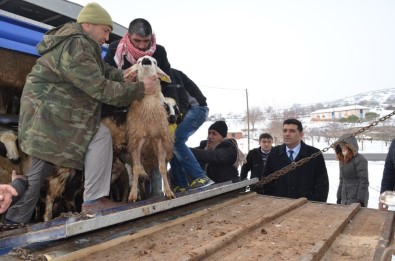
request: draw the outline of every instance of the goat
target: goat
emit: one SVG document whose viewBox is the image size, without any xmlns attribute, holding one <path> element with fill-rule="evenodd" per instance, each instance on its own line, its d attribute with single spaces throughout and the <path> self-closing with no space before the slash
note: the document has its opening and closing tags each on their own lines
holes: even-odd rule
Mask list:
<svg viewBox="0 0 395 261">
<path fill-rule="evenodd" d="M 172 149 L 174 138 L 169 129 L 166 110 L 163 106 L 163 102 L 164 98 L 161 91 L 160 83 L 158 82 L 154 95 L 146 95 L 143 99 L 132 101 L 127 116 L 126 129 L 128 145 L 128 150 L 131 154 L 132 160 L 133 175 L 131 189 L 128 200 L 134 203 L 138 197 L 137 187 L 138 181 L 140 175 L 150 173 L 159 166 L 159 171 L 162 177 L 165 197 L 169 199 L 175 197 L 174 193 L 171 191 L 167 176 L 167 162 L 172 158 Z M 159 68 L 155 59 L 149 56 L 145 56 L 138 59 L 137 63 L 132 66 L 132 71 L 137 70 L 137 78 L 140 82 L 146 76 L 158 75 L 163 81 L 171 82 L 170 77 Z M 148 163 L 141 160 L 147 156 L 151 159 Z"/>
<path fill-rule="evenodd" d="M 57 167 L 54 170 L 52 175 L 47 178 L 41 192 L 41 199 L 37 204 L 35 219 L 39 221 L 43 219 L 47 221 L 55 217 L 59 216 L 60 213 L 70 211 L 75 212 L 81 207 L 78 201 L 82 196 L 82 173 L 73 169 Z M 15 132 L 6 128 L 0 130 L 0 168 L 7 174 L 11 173 L 15 169 L 18 175 L 25 175 L 29 168 L 31 163 L 31 157 L 21 151 L 17 143 L 17 136 Z"/>
<path fill-rule="evenodd" d="M 30 160 L 19 148 L 17 140 L 17 135 L 14 130 L 7 128 L 0 128 L 0 174 L 4 174 L 6 175 L 11 174 L 12 170 L 16 170 L 17 174 L 22 175 L 26 174 L 26 172 L 30 165 Z"/>
<path fill-rule="evenodd" d="M 129 124 L 126 123 L 128 112 L 130 115 L 131 105 L 128 109 L 124 109 L 123 111 L 119 111 L 114 115 L 109 111 L 104 108 L 102 123 L 108 127 L 112 135 L 114 158 L 112 176 L 111 195 L 113 199 L 119 201 L 119 200 L 126 201 L 124 197 L 125 193 L 125 186 L 131 186 L 133 178 L 132 167 L 132 161 L 130 153 L 127 147 L 128 141 L 127 126 L 132 126 L 136 123 L 136 119 L 129 120 Z M 163 97 L 159 87 L 158 89 L 160 98 L 156 98 L 155 108 L 147 109 L 148 113 L 155 114 L 157 110 L 160 114 L 153 117 L 157 123 L 160 121 L 171 129 L 174 128 L 179 112 L 176 102 L 171 98 Z M 151 171 L 158 167 L 158 161 L 155 153 L 153 158 L 151 153 L 144 153 L 140 159 L 141 163 L 144 168 L 136 180 L 138 180 L 138 199 L 146 199 L 149 195 L 146 184 L 150 180 L 150 176 L 147 173 L 151 175 L 158 173 Z M 161 71 L 160 75 L 166 78 L 167 82 L 171 79 Z M 129 178 L 129 182 L 125 182 L 125 173 Z M 170 156 L 172 153 L 172 147 L 173 141 L 171 143 Z M 170 195 L 168 198 L 172 198 L 170 194 L 165 192 L 165 196 Z M 118 183 L 117 178 L 122 179 L 122 181 Z M 138 70 L 135 66 L 133 70 Z M 163 111 L 165 111 L 166 115 L 163 115 Z M 143 115 L 144 119 L 148 117 Z M 168 123 L 165 121 L 167 117 Z"/>
<path fill-rule="evenodd" d="M 81 210 L 82 199 L 83 189 L 83 176 L 82 171 L 76 170 L 71 168 L 61 167 L 56 166 L 54 170 L 52 175 L 47 178 L 44 188 L 42 188 L 43 196 L 45 196 L 45 204 L 44 221 L 48 221 L 58 216 L 62 213 L 67 212 L 76 212 Z M 43 202 L 43 199 L 40 200 Z"/>
</svg>

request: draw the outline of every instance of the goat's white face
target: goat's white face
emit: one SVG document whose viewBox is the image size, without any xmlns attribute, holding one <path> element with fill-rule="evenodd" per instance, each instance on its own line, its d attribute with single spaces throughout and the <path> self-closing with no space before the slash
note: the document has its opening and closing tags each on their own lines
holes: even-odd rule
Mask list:
<svg viewBox="0 0 395 261">
<path fill-rule="evenodd" d="M 140 58 L 139 58 L 136 63 L 131 67 L 133 71 L 137 70 L 138 72 L 137 78 L 140 82 L 141 81 L 143 77 L 157 75 L 162 81 L 169 82 L 170 84 L 171 80 L 170 77 L 165 73 L 157 66 L 157 62 L 156 59 L 150 56 L 144 56 Z"/>
<path fill-rule="evenodd" d="M 12 131 L 8 131 L 1 134 L 0 142 L 3 143 L 6 149 L 6 157 L 13 162 L 17 163 L 20 158 L 19 152 L 17 146 L 17 136 Z"/>
</svg>

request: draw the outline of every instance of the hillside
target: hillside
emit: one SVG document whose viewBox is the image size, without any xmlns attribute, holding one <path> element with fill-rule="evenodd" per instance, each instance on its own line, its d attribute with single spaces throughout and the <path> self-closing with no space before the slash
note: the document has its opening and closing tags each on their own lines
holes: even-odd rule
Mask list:
<svg viewBox="0 0 395 261">
<path fill-rule="evenodd" d="M 368 92 L 357 94 L 353 96 L 348 97 L 330 102 L 324 104 L 325 107 L 332 107 L 352 105 L 356 104 L 365 106 L 370 107 L 390 107 L 395 105 L 395 88 L 386 89 Z"/>
<path fill-rule="evenodd" d="M 357 123 L 323 122 L 311 121 L 310 113 L 316 110 L 327 108 L 339 107 L 358 104 L 370 108 L 370 112 L 375 112 L 381 117 L 390 114 L 395 108 L 395 88 L 388 89 L 363 93 L 326 103 L 319 103 L 306 105 L 296 104 L 289 108 L 277 110 L 268 107 L 260 108 L 261 112 L 263 116 L 255 121 L 251 120 L 255 115 L 252 114 L 255 108 L 250 109 L 250 145 L 252 146 L 262 132 L 269 132 L 274 136 L 275 142 L 281 143 L 282 139 L 282 121 L 287 118 L 296 118 L 302 121 L 307 142 L 315 145 L 325 140 L 321 146 L 335 141 L 342 133 L 349 132 L 354 132 L 372 123 L 371 121 L 365 121 Z M 380 151 L 386 151 L 389 142 L 394 138 L 395 116 L 364 132 L 363 138 L 369 140 L 376 141 L 380 141 Z M 217 114 L 211 115 L 208 122 L 202 126 L 194 137 L 198 137 L 195 141 L 205 138 L 208 126 L 215 120 L 226 120 L 230 131 L 243 131 L 246 139 L 247 137 L 247 124 L 245 120 L 245 115 L 238 115 L 229 113 L 225 115 Z M 374 152 L 378 149 L 372 149 Z M 245 140 L 243 143 L 248 144 Z"/>
</svg>

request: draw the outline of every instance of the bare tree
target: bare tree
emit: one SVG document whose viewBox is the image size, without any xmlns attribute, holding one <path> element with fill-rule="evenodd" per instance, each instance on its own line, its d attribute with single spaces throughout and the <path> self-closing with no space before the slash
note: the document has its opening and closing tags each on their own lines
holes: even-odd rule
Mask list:
<svg viewBox="0 0 395 261">
<path fill-rule="evenodd" d="M 257 106 L 256 106 L 249 109 L 249 122 L 251 123 L 253 131 L 255 128 L 255 124 L 259 122 L 264 120 L 265 119 L 264 114 L 261 108 Z M 244 118 L 245 121 L 247 121 L 247 116 L 248 118 L 247 112 L 246 115 Z"/>
<path fill-rule="evenodd" d="M 328 124 L 326 128 L 321 128 L 320 131 L 320 135 L 324 138 L 328 145 L 330 145 L 334 142 L 342 135 L 342 131 L 343 129 L 340 124 L 337 123 L 337 122 L 328 123 Z"/>
<path fill-rule="evenodd" d="M 314 140 L 317 136 L 317 141 L 319 141 L 320 131 L 320 129 L 318 128 L 308 128 L 308 129 L 304 131 L 305 136 L 310 137 L 312 142 L 312 144 L 310 145 L 314 146 Z"/>
</svg>

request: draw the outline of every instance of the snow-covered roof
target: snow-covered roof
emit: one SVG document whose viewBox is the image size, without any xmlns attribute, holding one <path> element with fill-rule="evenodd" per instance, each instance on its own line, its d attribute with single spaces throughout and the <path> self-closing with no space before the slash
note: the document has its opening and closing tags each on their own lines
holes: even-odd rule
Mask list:
<svg viewBox="0 0 395 261">
<path fill-rule="evenodd" d="M 360 109 L 367 110 L 365 109 L 370 109 L 369 107 L 357 105 L 349 105 L 351 106 L 346 106 L 331 108 L 318 110 L 311 113 L 313 114 L 320 113 L 326 113 L 340 111 L 344 111 Z"/>
</svg>

